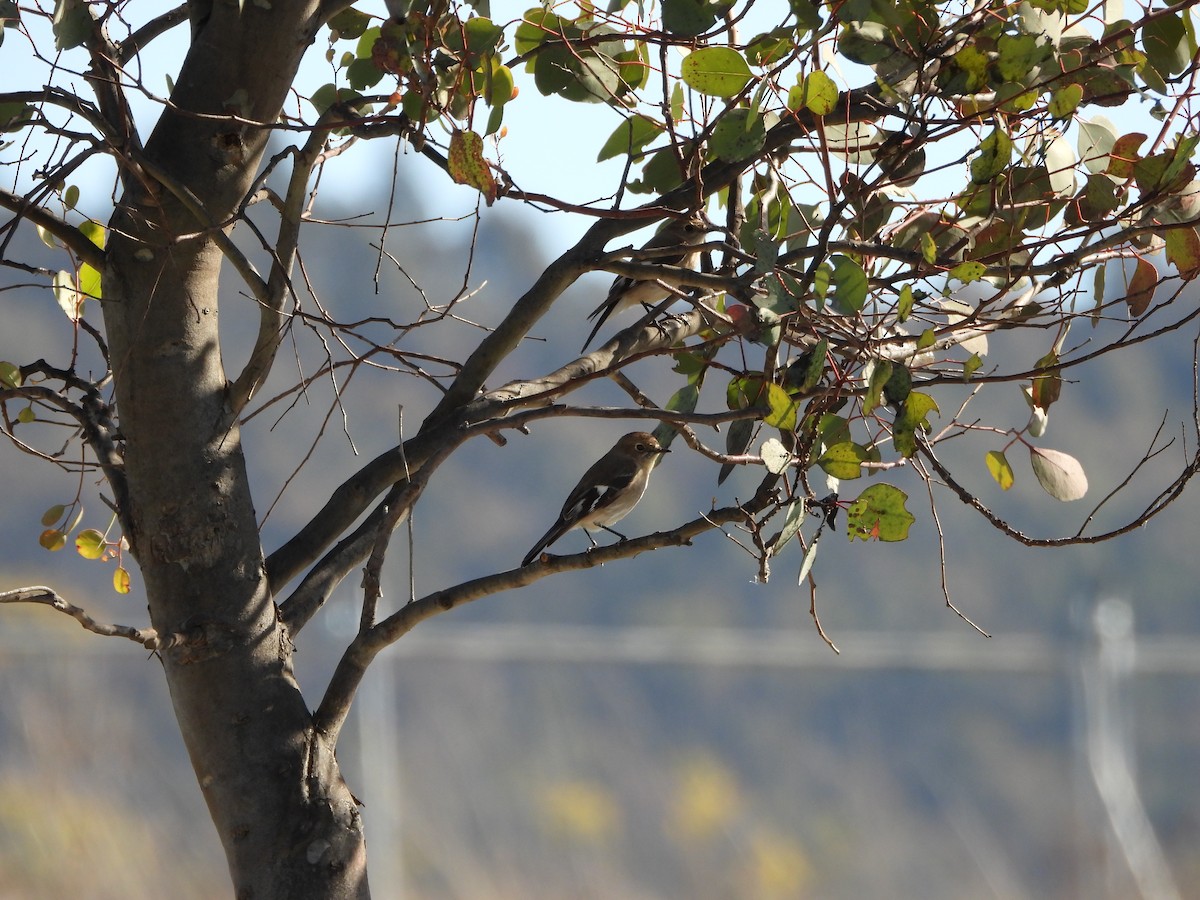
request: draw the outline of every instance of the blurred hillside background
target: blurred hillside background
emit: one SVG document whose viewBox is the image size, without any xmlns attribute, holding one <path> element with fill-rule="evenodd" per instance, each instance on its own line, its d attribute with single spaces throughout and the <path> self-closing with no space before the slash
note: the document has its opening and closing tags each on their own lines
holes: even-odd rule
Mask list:
<svg viewBox="0 0 1200 900">
<path fill-rule="evenodd" d="M 770 583 L 754 584 L 750 558 L 720 534 L 591 572 L 564 575 L 445 614 L 402 640 L 369 675 L 340 758 L 352 789 L 365 803 L 375 896 L 388 898 L 1061 898 L 1200 896 L 1200 555 L 1196 550 L 1200 492 L 1194 491 L 1146 528 L 1117 541 L 1056 551 L 1027 549 L 1005 538 L 946 491 L 937 492 L 952 600 L 993 638 L 983 638 L 943 604 L 935 529 L 918 481 L 897 476 L 919 521 L 907 543 L 850 545 L 843 533 L 825 533 L 816 563 L 821 621 L 843 653 L 834 655 L 812 629 L 807 590 L 797 589 L 798 549 L 778 560 Z M 130 643 L 87 635 L 72 621 L 41 608 L 0 610 L 0 898 L 219 898 L 229 894 L 224 862 L 171 715 L 156 661 Z M 502 447 L 480 440 L 446 464 L 421 501 L 412 528 L 416 594 L 515 565 L 549 523 L 582 470 L 629 426 L 619 421 L 549 419 Z M 1017 486 L 1003 495 L 982 465 L 989 444 L 966 440 L 947 460 L 999 515 L 1036 537 L 1075 532 L 1090 509 L 1130 473 L 1166 412 L 1165 434 L 1181 442 L 1193 403 L 1192 345 L 1186 334 L 1126 350 L 1070 374 L 1043 444 L 1077 455 L 1090 475 L 1089 497 L 1067 506 L 1046 497 L 1016 453 Z M 470 220 L 391 230 L 386 241 L 405 275 L 384 258 L 375 292 L 376 230 L 346 226 L 313 227 L 306 236 L 304 270 L 330 316 L 345 323 L 421 302 L 409 279 L 440 304 L 465 283 L 481 290 L 456 311 L 474 322 L 491 323 L 567 243 L 561 219 L 505 206 L 485 214 L 469 272 Z M 336 403 L 327 378 L 263 410 L 244 430 L 268 551 L 301 526 L 340 480 L 418 424 L 435 395 L 420 379 L 364 367 L 339 370 L 344 403 Z M 77 479 L 3 445 L 5 536 L 0 552 L 3 587 L 47 583 L 103 620 L 145 624 L 140 594 L 113 595 L 106 566 L 37 547 L 42 511 L 73 496 Z M 724 503 L 753 489 L 755 473 L 738 473 L 718 488 L 715 466 L 678 443 L 628 524 L 629 535 L 669 527 L 700 512 L 698 495 Z M 64 359 L 71 328 L 44 285 L 4 293 L 0 359 Z M 568 360 L 610 279 L 595 274 L 564 296 L 499 380 L 543 373 Z M 299 639 L 298 674 L 314 705 L 358 612 L 353 577 Z M 1146 506 L 1185 456 L 1178 442 L 1104 507 L 1090 531 L 1102 531 Z M 338 200 L 326 193 L 325 218 L 386 211 L 390 163 L 385 156 Z M 470 211 L 475 200 L 464 187 L 422 201 L 401 177 L 392 221 Z M 256 313 L 231 279 L 224 314 L 230 367 L 244 358 Z M 424 351 L 460 358 L 482 332 L 468 324 L 414 337 Z M 984 392 L 978 412 L 1022 424 L 1024 403 L 1016 384 Z M 391 551 L 387 602 L 403 603 L 410 577 L 402 534 Z M 631 375 L 660 404 L 676 385 L 636 366 Z M 316 364 L 280 365 L 264 402 Z M 579 401 L 628 405 L 615 387 L 596 383 Z M 297 355 L 320 349 L 318 334 L 297 322 Z M 93 494 L 85 525 L 103 529 L 109 517 Z M 991 352 L 1042 355 L 994 337 Z M 711 383 L 701 404 L 721 408 L 724 386 Z M 563 552 L 586 546 L 577 531 L 562 541 Z M 1101 654 L 1094 622 L 1111 638 Z"/>
</svg>

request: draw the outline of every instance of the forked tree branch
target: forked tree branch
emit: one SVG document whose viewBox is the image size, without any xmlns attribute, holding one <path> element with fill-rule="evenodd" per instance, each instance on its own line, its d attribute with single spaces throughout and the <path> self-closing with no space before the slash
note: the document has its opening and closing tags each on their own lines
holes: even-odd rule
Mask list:
<svg viewBox="0 0 1200 900">
<path fill-rule="evenodd" d="M 426 425 L 416 436 L 376 457 L 336 488 L 321 510 L 292 538 L 267 557 L 267 572 L 273 591 L 279 591 L 330 547 L 389 487 L 421 471 L 434 455 L 439 458 L 467 438 L 464 428 L 478 433 L 494 430 L 493 420 L 506 419 L 521 408 L 544 405 L 597 377 L 602 377 L 634 358 L 664 350 L 702 329 L 705 319 L 698 310 L 657 323 L 631 326 L 602 347 L 539 379 L 509 383 L 456 410 L 453 418 L 433 427 Z"/>
<path fill-rule="evenodd" d="M 562 556 L 543 555 L 544 561 L 471 580 L 417 599 L 358 635 L 348 646 L 333 675 L 314 717 L 314 727 L 334 745 L 365 671 L 377 654 L 427 619 L 474 600 L 526 586 L 551 574 L 585 569 L 670 546 L 687 546 L 697 536 L 725 525 L 750 519 L 776 503 L 776 484 L 778 476 L 770 475 L 763 480 L 754 496 L 746 503 L 723 507 L 702 515 L 674 529 L 591 549 L 582 553 Z"/>
<path fill-rule="evenodd" d="M 279 211 L 280 221 L 279 230 L 273 250 L 273 264 L 259 308 L 260 317 L 258 334 L 248 362 L 229 389 L 231 419 L 237 417 L 270 373 L 284 330 L 283 302 L 291 288 L 291 273 L 297 252 L 307 190 L 312 170 L 324 150 L 329 133 L 340 118 L 334 107 L 322 114 L 303 146 L 292 153 L 293 165 L 286 193 Z"/>
</svg>

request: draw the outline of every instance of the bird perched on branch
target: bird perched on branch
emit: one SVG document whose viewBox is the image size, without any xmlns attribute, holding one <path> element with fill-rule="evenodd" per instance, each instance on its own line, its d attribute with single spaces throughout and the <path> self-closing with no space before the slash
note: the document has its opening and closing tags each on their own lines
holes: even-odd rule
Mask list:
<svg viewBox="0 0 1200 900">
<path fill-rule="evenodd" d="M 557 521 L 523 558 L 521 566 L 527 566 L 545 549 L 573 528 L 602 528 L 625 540 L 624 536 L 610 527 L 626 516 L 637 505 L 647 486 L 650 473 L 659 458 L 670 450 L 663 447 L 654 436 L 646 432 L 634 432 L 625 435 L 602 457 L 590 467 L 567 497 Z"/>
<path fill-rule="evenodd" d="M 647 263 L 673 266 L 688 269 L 696 269 L 701 255 L 697 246 L 703 243 L 708 229 L 697 214 L 684 219 L 673 220 L 660 229 L 639 252 Z M 626 276 L 617 276 L 604 300 L 587 318 L 596 320 L 583 346 L 585 350 L 609 317 L 636 304 L 649 308 L 673 295 L 671 280 L 667 272 L 661 277 L 641 280 Z"/>
</svg>

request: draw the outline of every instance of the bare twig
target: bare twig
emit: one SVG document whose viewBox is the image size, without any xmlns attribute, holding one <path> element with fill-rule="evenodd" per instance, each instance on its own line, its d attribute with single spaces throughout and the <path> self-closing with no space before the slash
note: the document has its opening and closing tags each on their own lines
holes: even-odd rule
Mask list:
<svg viewBox="0 0 1200 900">
<path fill-rule="evenodd" d="M 129 626 L 96 622 L 84 609 L 68 602 L 51 588 L 44 586 L 29 586 L 0 593 L 0 603 L 33 603 L 45 605 L 71 616 L 86 630 L 99 635 L 122 637 L 135 642 L 151 650 L 157 649 L 159 645 L 158 633 L 152 628 L 136 628 Z"/>
</svg>

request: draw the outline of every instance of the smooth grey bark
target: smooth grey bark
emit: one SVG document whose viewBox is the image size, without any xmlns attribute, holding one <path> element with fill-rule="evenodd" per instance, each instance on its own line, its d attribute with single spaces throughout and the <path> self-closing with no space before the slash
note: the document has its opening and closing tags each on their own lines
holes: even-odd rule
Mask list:
<svg viewBox="0 0 1200 900">
<path fill-rule="evenodd" d="M 273 123 L 317 25 L 319 3 L 275 0 L 271 5 L 216 3 L 195 35 L 171 101 L 141 151 L 132 136 L 126 148 L 125 192 L 110 223 L 103 303 L 124 452 L 128 505 L 123 516 L 127 537 L 144 578 L 152 624 L 160 636 L 164 670 L 181 732 L 226 853 L 237 898 L 366 898 L 368 894 L 362 820 L 326 740 L 318 732 L 291 669 L 292 646 L 269 589 L 238 427 L 228 405 L 226 373 L 218 340 L 218 277 L 223 258 L 212 225 L 223 226 L 238 209 L 258 170 L 268 131 L 251 123 Z M 111 123 L 132 135 L 131 122 Z"/>
</svg>

